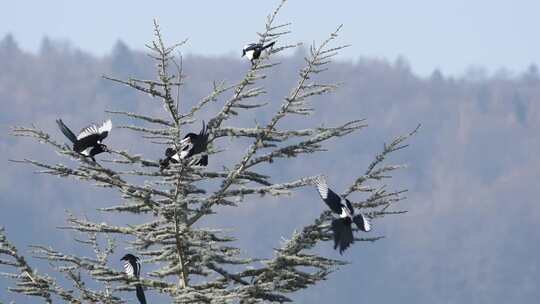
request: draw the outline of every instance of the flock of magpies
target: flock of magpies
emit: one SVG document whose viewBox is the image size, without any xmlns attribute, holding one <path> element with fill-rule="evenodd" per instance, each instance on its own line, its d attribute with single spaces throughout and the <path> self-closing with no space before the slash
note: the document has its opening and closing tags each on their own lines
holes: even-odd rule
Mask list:
<svg viewBox="0 0 540 304">
<path fill-rule="evenodd" d="M 328 186 L 324 176 L 319 176 L 313 180 L 320 196 L 333 213 L 337 214 L 338 218 L 333 219 L 331 226 L 334 238 L 334 249 L 339 249 L 340 255 L 355 241 L 352 229 L 353 222 L 360 230 L 366 232 L 371 230 L 370 221 L 361 213 L 356 215 L 351 202 L 332 191 Z M 199 166 L 208 166 L 208 160 L 207 148 L 209 134 L 204 122 L 202 129 L 198 134 L 188 133 L 180 142 L 178 147 L 168 147 L 165 151 L 165 158 L 159 160 L 160 171 L 168 168 L 170 164 L 177 164 L 184 160 L 190 160 L 189 164 Z M 72 142 L 74 151 L 85 157 L 89 157 L 96 163 L 95 156 L 104 152 L 111 152 L 106 145 L 102 143 L 112 130 L 112 123 L 109 119 L 101 125 L 91 125 L 82 129 L 77 136 L 66 126 L 62 120 L 58 118 L 57 123 L 62 133 Z M 131 254 L 126 254 L 122 258 L 126 275 L 131 278 L 139 279 L 141 268 L 139 258 Z M 242 56 L 250 60 L 252 64 L 259 58 L 263 50 L 273 46 L 274 41 L 266 45 L 258 44 L 250 44 L 245 46 L 242 52 Z M 141 284 L 136 284 L 136 294 L 140 304 L 147 304 Z"/>
</svg>

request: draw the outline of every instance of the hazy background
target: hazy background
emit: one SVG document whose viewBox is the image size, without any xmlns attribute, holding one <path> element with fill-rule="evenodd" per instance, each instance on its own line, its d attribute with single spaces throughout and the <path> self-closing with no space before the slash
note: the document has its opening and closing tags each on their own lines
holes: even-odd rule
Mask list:
<svg viewBox="0 0 540 304">
<path fill-rule="evenodd" d="M 280 15 L 283 22 L 292 22 L 292 39 L 307 42 L 315 41 L 340 24 L 344 24 L 343 40 L 355 46 L 343 52 L 343 57 L 356 60 L 361 54 L 370 57 L 395 59 L 398 55 L 406 55 L 416 73 L 427 76 L 436 68 L 441 68 L 444 73 L 461 74 L 471 65 L 481 65 L 493 71 L 501 67 L 522 71 L 532 62 L 540 62 L 540 41 L 538 37 L 538 14 L 540 2 L 532 0 L 475 0 L 434 1 L 424 0 L 396 1 L 357 1 L 335 0 L 331 1 L 289 1 Z M 83 2 L 65 0 L 37 1 L 3 1 L 0 13 L 0 36 L 10 33 L 14 34 L 24 50 L 38 51 L 43 36 L 68 40 L 81 49 L 100 55 L 108 54 L 113 44 L 120 38 L 130 47 L 141 49 L 152 33 L 152 18 L 158 19 L 172 41 L 191 40 L 184 52 L 206 55 L 240 54 L 239 47 L 254 39 L 254 32 L 262 30 L 262 23 L 279 1 L 260 1 L 254 2 L 243 0 L 219 1 L 135 1 L 129 2 L 100 0 Z"/>
<path fill-rule="evenodd" d="M 537 2 L 459 1 L 440 5 L 425 1 L 410 1 L 405 5 L 387 1 L 353 4 L 335 0 L 330 7 L 312 4 L 308 15 L 303 8 L 306 2 L 292 1 L 286 5 L 279 21 L 293 21 L 292 34 L 280 43 L 320 41 L 340 23 L 346 24 L 340 41 L 353 44 L 322 78 L 345 82 L 340 91 L 315 103 L 317 114 L 307 122 L 288 120 L 284 126 L 333 125 L 348 119 L 367 118 L 370 127 L 345 139 L 334 140 L 327 145 L 331 152 L 276 163 L 276 180 L 325 172 L 337 190 L 343 190 L 367 165 L 384 142 L 423 123 L 422 131 L 410 141 L 412 146 L 389 159 L 393 163 L 408 162 L 410 169 L 398 173 L 393 184 L 409 188 L 409 198 L 403 205 L 410 213 L 375 222 L 374 234 L 388 237 L 373 244 L 356 244 L 343 257 L 352 263 L 334 273 L 328 281 L 293 296 L 299 303 L 383 303 L 399 301 L 403 303 L 535 303 L 540 297 L 539 220 L 540 139 L 540 75 L 535 63 L 540 61 L 540 42 L 536 39 L 539 22 L 533 14 L 539 10 Z M 212 81 L 226 80 L 230 83 L 242 77 L 249 64 L 239 59 L 242 44 L 256 39 L 254 32 L 262 29 L 265 16 L 276 4 L 273 0 L 254 6 L 246 1 L 232 1 L 225 4 L 204 1 L 172 6 L 159 1 L 150 8 L 139 1 L 126 5 L 97 1 L 87 6 L 66 1 L 5 3 L 0 13 L 0 146 L 4 159 L 0 178 L 1 200 L 0 224 L 6 227 L 8 235 L 22 249 L 30 243 L 55 244 L 67 252 L 80 252 L 68 233 L 52 228 L 65 224 L 65 209 L 101 222 L 111 219 L 95 212 L 95 208 L 119 202 L 117 196 L 80 183 L 32 174 L 33 169 L 8 163 L 7 159 L 25 156 L 59 162 L 59 156 L 30 141 L 9 136 L 9 126 L 35 124 L 47 130 L 58 140 L 65 140 L 53 123 L 60 116 L 76 130 L 91 121 L 100 121 L 109 116 L 103 109 L 119 109 L 164 115 L 163 109 L 149 98 L 103 80 L 100 75 L 154 77 L 152 64 L 140 49 L 152 38 L 152 18 L 158 18 L 169 43 L 191 38 L 184 52 L 184 69 L 189 76 L 182 97 L 188 106 L 209 93 Z M 208 220 L 209 226 L 234 228 L 245 253 L 265 256 L 278 245 L 281 237 L 308 223 L 324 208 L 313 189 L 304 189 L 291 197 L 228 209 Z M 283 63 L 269 74 L 265 84 L 270 94 L 260 99 L 275 105 L 291 89 L 304 55 L 301 49 L 279 60 Z M 114 146 L 158 158 L 162 152 L 158 147 L 134 145 L 134 136 L 125 130 L 115 130 L 110 139 Z M 243 125 L 252 125 L 254 120 L 267 121 L 269 109 L 247 116 Z M 0 279 L 0 302 L 19 298 L 4 291 L 7 282 Z M 338 257 L 327 242 L 316 249 L 327 255 Z M 203 116 L 218 110 L 224 101 L 219 99 Z M 230 149 L 234 153 L 247 147 L 247 142 Z M 221 160 L 212 160 L 209 168 L 219 168 Z M 228 148 L 231 144 L 222 140 L 221 147 Z M 35 303 L 34 298 L 16 303 Z"/>
</svg>

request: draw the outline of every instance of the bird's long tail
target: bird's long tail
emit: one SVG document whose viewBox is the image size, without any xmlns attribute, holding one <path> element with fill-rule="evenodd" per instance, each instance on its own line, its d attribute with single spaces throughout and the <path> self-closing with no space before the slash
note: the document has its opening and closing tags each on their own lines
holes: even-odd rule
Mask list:
<svg viewBox="0 0 540 304">
<path fill-rule="evenodd" d="M 62 133 L 73 143 L 77 142 L 77 138 L 73 132 L 65 125 L 61 119 L 57 119 L 56 122 L 58 125 Z"/>
<path fill-rule="evenodd" d="M 268 43 L 267 45 L 263 46 L 262 50 L 266 49 L 273 46 L 275 43 L 275 41 Z"/>
<path fill-rule="evenodd" d="M 168 159 L 169 158 L 175 155 L 176 154 L 176 150 L 170 147 L 168 147 L 165 151 L 165 155 Z"/>
<path fill-rule="evenodd" d="M 145 295 L 143 289 L 143 287 L 139 284 L 137 284 L 136 287 L 136 295 L 138 299 L 140 304 L 144 304 L 148 303 L 146 301 Z"/>
<path fill-rule="evenodd" d="M 339 246 L 339 251 L 341 255 L 354 241 L 354 238 L 351 226 L 351 222 L 350 218 L 340 218 L 332 220 L 332 228 L 334 236 L 334 249 L 337 249 Z"/>
</svg>

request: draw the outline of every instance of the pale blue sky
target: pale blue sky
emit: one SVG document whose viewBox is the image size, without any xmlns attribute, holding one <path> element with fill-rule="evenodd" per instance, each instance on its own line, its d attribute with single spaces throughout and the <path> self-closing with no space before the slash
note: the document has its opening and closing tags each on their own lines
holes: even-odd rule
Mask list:
<svg viewBox="0 0 540 304">
<path fill-rule="evenodd" d="M 463 0 L 443 1 L 412 0 L 406 1 L 348 1 L 344 0 L 322 1 L 291 0 L 286 4 L 279 21 L 293 21 L 291 41 L 319 41 L 339 24 L 344 23 L 343 42 L 353 44 L 353 48 L 343 51 L 343 57 L 355 59 L 361 56 L 386 58 L 392 61 L 399 55 L 406 56 L 415 72 L 426 75 L 439 66 L 444 73 L 460 75 L 471 65 L 484 66 L 491 71 L 504 67 L 514 70 L 523 70 L 532 62 L 540 63 L 540 42 L 538 38 L 540 2 L 523 0 L 512 1 L 488 0 L 467 1 Z M 206 0 L 192 1 L 70 1 L 66 0 L 38 1 L 14 1 L 3 1 L 0 13 L 0 36 L 12 32 L 23 49 L 36 52 L 44 35 L 56 40 L 68 40 L 75 46 L 99 55 L 108 53 L 117 40 L 121 39 L 132 48 L 139 49 L 151 38 L 153 17 L 159 20 L 169 41 L 179 41 L 187 37 L 191 40 L 183 52 L 212 55 L 219 54 L 239 55 L 242 45 L 256 38 L 254 32 L 262 29 L 265 17 L 279 1 L 210 1 Z"/>
</svg>

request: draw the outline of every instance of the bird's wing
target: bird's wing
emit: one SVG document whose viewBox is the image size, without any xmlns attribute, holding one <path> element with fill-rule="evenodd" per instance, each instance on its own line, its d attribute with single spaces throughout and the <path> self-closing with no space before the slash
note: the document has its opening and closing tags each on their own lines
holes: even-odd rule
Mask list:
<svg viewBox="0 0 540 304">
<path fill-rule="evenodd" d="M 92 147 L 88 147 L 80 151 L 76 151 L 85 156 L 90 156 L 90 153 L 93 148 Z M 80 145 L 76 145 L 77 147 L 78 149 Z"/>
<path fill-rule="evenodd" d="M 262 49 L 265 49 L 271 47 L 275 44 L 275 41 L 271 42 L 264 46 Z"/>
<path fill-rule="evenodd" d="M 107 121 L 102 124 L 102 125 L 98 127 L 97 125 L 93 124 L 82 129 L 77 137 L 77 140 L 80 140 L 86 137 L 93 136 L 91 135 L 96 135 L 100 136 L 98 141 L 105 139 L 112 128 L 112 124 L 111 120 L 107 120 Z"/>
<path fill-rule="evenodd" d="M 58 125 L 62 133 L 73 143 L 77 142 L 77 138 L 73 132 L 65 125 L 61 119 L 57 119 L 56 122 Z"/>
<path fill-rule="evenodd" d="M 99 134 L 99 128 L 94 124 L 91 125 L 86 127 L 81 130 L 77 137 L 77 140 L 96 134 Z"/>
<path fill-rule="evenodd" d="M 141 264 L 140 263 L 137 258 L 132 258 L 125 261 L 124 266 L 125 273 L 129 276 L 133 276 L 138 278 L 140 275 Z"/>
<path fill-rule="evenodd" d="M 138 261 L 135 261 L 136 266 L 135 273 L 135 274 L 138 279 L 140 276 L 141 267 L 141 263 L 137 260 Z"/>
<path fill-rule="evenodd" d="M 109 118 L 109 120 L 105 121 L 98 129 L 100 133 L 106 132 L 110 132 L 112 129 L 112 122 Z"/>
<path fill-rule="evenodd" d="M 99 134 L 89 134 L 86 136 L 84 136 L 79 139 L 74 145 L 73 149 L 77 152 L 81 153 L 86 149 L 94 147 L 100 141 L 100 137 Z"/>
<path fill-rule="evenodd" d="M 175 158 L 176 157 L 179 162 L 181 160 L 179 159 L 184 159 L 189 156 L 193 155 L 193 149 L 195 144 L 188 135 L 189 135 L 188 133 L 184 139 L 180 141 L 180 146 L 179 153 L 175 154 Z"/>
<path fill-rule="evenodd" d="M 262 48 L 262 45 L 258 43 L 252 43 L 248 45 L 243 49 L 246 51 L 246 52 L 259 49 Z"/>
<path fill-rule="evenodd" d="M 362 214 L 361 213 L 353 217 L 353 220 L 359 229 L 363 231 L 367 232 L 371 230 L 371 224 L 368 218 Z"/>
<path fill-rule="evenodd" d="M 101 140 L 105 139 L 112 129 L 112 122 L 110 119 L 106 121 L 98 128 L 98 131 L 100 135 L 100 140 Z"/>
<path fill-rule="evenodd" d="M 127 276 L 131 277 L 135 275 L 135 270 L 131 261 L 125 261 L 124 264 L 124 272 L 125 272 Z"/>
<path fill-rule="evenodd" d="M 354 214 L 354 209 L 352 205 L 349 200 L 345 199 L 346 205 L 349 210 L 349 212 L 351 215 Z"/>
<path fill-rule="evenodd" d="M 324 202 L 325 202 L 334 213 L 341 214 L 342 210 L 341 197 L 331 190 L 328 186 L 325 177 L 321 175 L 316 178 L 315 181 L 316 186 L 319 193 Z"/>
<path fill-rule="evenodd" d="M 186 137 L 180 141 L 179 146 L 180 146 L 180 150 L 184 150 L 185 147 L 191 144 L 191 139 L 190 137 L 186 135 Z"/>
</svg>

